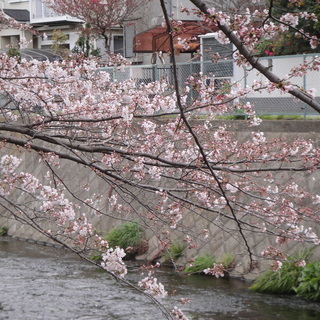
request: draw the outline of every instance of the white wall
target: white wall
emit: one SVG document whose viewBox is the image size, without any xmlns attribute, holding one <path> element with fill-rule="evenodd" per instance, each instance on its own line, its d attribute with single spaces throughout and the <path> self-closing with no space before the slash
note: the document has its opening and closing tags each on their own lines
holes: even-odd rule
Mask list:
<svg viewBox="0 0 320 320">
<path fill-rule="evenodd" d="M 24 9 L 29 10 L 29 0 L 1 0 L 0 3 L 1 8 L 12 9 Z"/>
<path fill-rule="evenodd" d="M 9 28 L 10 29 L 2 29 L 0 32 L 0 49 L 4 51 L 8 50 L 8 45 L 12 45 L 16 47 L 18 47 L 18 42 L 24 37 L 29 40 L 32 40 L 32 35 L 31 33 L 27 31 L 23 31 Z M 3 9 L 29 10 L 29 0 L 0 0 L 0 7 Z M 32 47 L 32 42 L 30 42 L 28 46 L 28 47 Z"/>
<path fill-rule="evenodd" d="M 296 86 L 301 88 L 308 89 L 315 88 L 318 96 L 320 95 L 320 90 L 319 71 L 308 71 L 307 77 L 294 77 L 287 79 L 291 69 L 299 65 L 306 59 L 310 62 L 314 57 L 311 55 L 307 56 L 299 55 L 293 55 L 291 56 L 284 56 L 261 58 L 260 61 L 264 66 L 270 66 L 275 74 L 282 79 L 286 79 Z M 245 73 L 242 67 L 235 66 L 235 72 L 234 81 L 240 81 L 243 86 L 246 84 L 250 86 L 256 81 L 267 81 L 267 79 L 261 74 L 255 70 L 250 70 L 250 67 L 247 68 L 247 77 L 245 80 L 243 77 Z M 263 90 L 261 94 L 259 93 L 250 93 L 247 97 L 290 97 L 289 93 L 284 93 L 279 90 L 270 93 L 266 90 Z"/>
</svg>

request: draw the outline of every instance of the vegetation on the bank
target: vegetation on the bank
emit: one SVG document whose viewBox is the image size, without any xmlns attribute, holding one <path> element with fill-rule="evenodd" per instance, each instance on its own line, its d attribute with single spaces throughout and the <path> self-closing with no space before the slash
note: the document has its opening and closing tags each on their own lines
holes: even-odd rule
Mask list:
<svg viewBox="0 0 320 320">
<path fill-rule="evenodd" d="M 4 226 L 3 226 L 1 227 L 0 228 L 0 236 L 6 236 L 8 231 L 8 227 Z"/>
<path fill-rule="evenodd" d="M 317 116 L 308 116 L 304 117 L 303 115 L 262 115 L 258 117 L 263 120 L 319 120 L 320 118 Z"/>
<path fill-rule="evenodd" d="M 124 249 L 128 257 L 134 257 L 135 255 L 142 254 L 146 251 L 147 247 L 147 243 L 144 237 L 143 233 L 143 229 L 138 223 L 132 222 L 128 222 L 114 228 L 108 232 L 104 238 L 108 243 L 110 247 L 114 248 L 118 246 L 119 247 Z"/>
<path fill-rule="evenodd" d="M 294 289 L 298 284 L 298 279 L 300 275 L 302 267 L 297 266 L 291 262 L 284 262 L 279 270 L 275 271 L 270 269 L 266 271 L 257 278 L 254 282 L 250 289 L 261 293 L 294 294 Z"/>
<path fill-rule="evenodd" d="M 312 263 L 308 263 L 301 271 L 300 278 L 299 276 L 298 282 L 299 282 L 298 286 L 294 288 L 295 291 L 298 296 L 305 298 L 309 300 L 318 301 L 320 301 L 320 262 L 319 261 Z"/>
<path fill-rule="evenodd" d="M 137 255 L 143 254 L 147 251 L 148 245 L 147 241 L 144 237 L 143 228 L 138 223 L 134 222 L 127 222 L 111 229 L 110 231 L 106 233 L 103 239 L 107 241 L 110 248 L 114 248 L 118 247 L 123 248 L 126 254 L 125 259 L 133 259 Z M 98 261 L 102 259 L 102 252 L 97 251 L 92 254 L 90 258 L 94 261 Z"/>
<path fill-rule="evenodd" d="M 184 272 L 190 274 L 198 273 L 202 273 L 205 271 L 204 270 L 212 268 L 215 264 L 222 265 L 223 269 L 226 273 L 230 271 L 233 267 L 234 259 L 234 255 L 231 253 L 225 253 L 220 259 L 216 259 L 216 257 L 212 255 L 208 254 L 198 255 L 200 256 L 195 257 L 194 261 L 186 267 L 183 271 Z"/>
<path fill-rule="evenodd" d="M 234 262 L 235 258 L 233 253 L 229 252 L 228 252 L 224 254 L 218 262 L 218 263 L 222 264 L 225 270 L 229 271 L 234 268 Z"/>
<path fill-rule="evenodd" d="M 203 254 L 196 257 L 193 262 L 184 269 L 184 272 L 187 273 L 202 273 L 204 269 L 211 268 L 216 261 L 215 257 L 211 255 L 207 254 Z"/>
<path fill-rule="evenodd" d="M 282 114 L 284 115 L 259 115 L 258 117 L 262 120 L 320 120 L 319 116 L 306 116 L 306 117 L 302 115 L 288 115 Z M 244 114 L 237 113 L 237 114 L 226 115 L 216 116 L 217 121 L 218 120 L 246 120 L 248 119 L 248 115 Z"/>
<path fill-rule="evenodd" d="M 172 243 L 166 252 L 165 251 L 164 257 L 165 261 L 169 261 L 174 262 L 182 256 L 184 249 L 185 251 L 186 246 L 185 244 L 178 242 L 180 243 Z"/>
<path fill-rule="evenodd" d="M 250 288 L 250 289 L 261 293 L 284 294 L 295 294 L 300 297 L 315 301 L 320 301 L 320 262 L 309 262 L 305 265 L 300 263 L 302 261 L 308 261 L 310 258 L 310 251 L 306 251 L 303 253 L 298 255 L 298 257 L 290 257 L 282 263 L 282 267 L 275 271 L 273 270 L 267 270 L 256 279 Z"/>
<path fill-rule="evenodd" d="M 108 241 L 110 247 L 114 247 L 118 246 L 121 248 L 126 249 L 126 248 L 131 246 L 131 247 L 139 245 L 143 238 L 143 230 L 141 226 L 137 223 L 128 222 L 121 225 L 112 229 L 108 232 L 104 238 Z"/>
</svg>

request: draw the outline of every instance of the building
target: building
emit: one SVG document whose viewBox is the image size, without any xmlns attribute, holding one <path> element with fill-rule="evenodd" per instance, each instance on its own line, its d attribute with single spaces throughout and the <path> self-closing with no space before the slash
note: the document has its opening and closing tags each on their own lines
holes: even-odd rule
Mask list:
<svg viewBox="0 0 320 320">
<path fill-rule="evenodd" d="M 76 18 L 66 15 L 62 16 L 58 15 L 49 8 L 40 0 L 0 0 L 0 5 L 4 12 L 21 23 L 25 23 L 31 25 L 33 29 L 37 31 L 37 35 L 30 32 L 10 29 L 5 29 L 0 31 L 0 49 L 4 51 L 8 50 L 8 46 L 17 47 L 20 40 L 25 37 L 28 41 L 28 51 L 33 50 L 33 54 L 36 52 L 41 54 L 41 50 L 50 51 L 53 42 L 52 37 L 54 30 L 61 30 L 66 36 L 65 47 L 70 50 L 74 48 L 79 37 L 79 31 L 82 29 L 84 22 Z M 165 28 L 162 26 L 163 20 L 163 14 L 158 0 L 152 0 L 144 6 L 142 6 L 136 14 L 128 20 L 123 22 L 123 25 L 113 28 L 110 44 L 111 51 L 121 54 L 135 64 L 148 64 L 160 62 L 169 62 L 170 58 L 166 53 L 169 49 L 168 35 Z M 176 19 L 181 20 L 186 31 L 176 36 L 175 42 L 177 58 L 178 61 L 185 61 L 191 58 L 193 52 L 197 50 L 199 46 L 199 39 L 196 43 L 190 44 L 190 50 L 185 50 L 178 45 L 178 37 L 184 39 L 192 37 L 196 37 L 203 32 L 199 26 L 196 16 L 179 12 L 182 4 L 192 10 L 191 2 L 187 0 L 167 0 L 166 4 L 168 13 Z M 104 44 L 103 39 L 94 41 L 93 45 L 100 50 L 102 57 L 105 53 Z"/>
<path fill-rule="evenodd" d="M 32 56 L 34 53 L 47 54 L 42 51 L 50 51 L 53 43 L 52 35 L 55 30 L 60 30 L 65 34 L 66 38 L 64 45 L 67 49 L 71 50 L 74 48 L 79 37 L 79 33 L 83 26 L 84 22 L 76 18 L 66 15 L 62 16 L 57 14 L 49 8 L 40 0 L 0 0 L 0 6 L 7 15 L 15 19 L 19 22 L 25 24 L 29 24 L 38 34 L 34 34 L 30 32 L 11 29 L 4 29 L 0 31 L 0 51 L 7 51 L 9 46 L 18 47 L 19 41 L 24 38 L 28 40 L 28 53 L 32 49 L 33 51 Z M 119 27 L 114 30 L 113 33 L 112 50 L 116 50 L 120 47 L 122 47 L 117 40 L 122 39 L 123 33 L 123 28 Z M 103 44 L 96 40 L 93 44 L 95 48 L 103 48 Z"/>
<path fill-rule="evenodd" d="M 12 29 L 4 29 L 0 31 L 0 51 L 7 51 L 9 47 L 19 48 L 19 43 L 22 39 L 26 39 L 25 47 L 20 50 L 22 57 L 29 59 L 35 58 L 41 60 L 49 58 L 51 60 L 58 59 L 59 57 L 51 54 L 52 34 L 54 30 L 62 30 L 68 38 L 65 44 L 69 50 L 73 47 L 78 38 L 77 29 L 82 25 L 82 21 L 68 16 L 57 16 L 49 9 L 45 7 L 41 0 L 1 0 L 0 4 L 5 14 L 13 18 L 21 23 L 30 25 L 37 33 L 33 33 L 29 31 Z"/>
<path fill-rule="evenodd" d="M 144 64 L 165 63 L 170 63 L 170 56 L 165 53 L 170 51 L 169 42 L 169 37 L 165 26 L 163 26 L 164 19 L 159 0 L 151 0 L 144 13 L 135 23 L 133 27 L 130 23 L 131 29 L 135 28 L 135 32 L 125 32 L 125 34 L 130 35 L 133 39 L 127 36 L 126 41 L 133 44 L 133 53 L 138 61 L 140 61 Z M 179 63 L 190 60 L 194 52 L 198 50 L 200 42 L 198 36 L 208 32 L 208 29 L 204 30 L 198 17 L 192 12 L 195 8 L 191 2 L 187 0 L 166 0 L 166 8 L 170 17 L 181 22 L 182 31 L 176 35 L 174 40 L 176 59 Z M 178 42 L 179 37 L 181 40 L 194 38 L 194 42 L 189 44 L 189 48 L 184 50 Z M 185 12 L 181 12 L 181 8 L 187 8 L 191 14 Z"/>
<path fill-rule="evenodd" d="M 29 5 L 29 1 L 25 1 L 21 0 L 22 1 L 12 0 L 0 0 L 0 7 L 4 10 L 5 14 L 23 24 L 28 24 L 30 20 Z M 17 47 L 20 40 L 24 38 L 28 39 L 30 42 L 29 46 L 31 47 L 32 38 L 32 34 L 26 31 L 8 28 L 1 30 L 0 36 L 0 49 L 3 51 L 7 51 L 9 46 Z"/>
</svg>

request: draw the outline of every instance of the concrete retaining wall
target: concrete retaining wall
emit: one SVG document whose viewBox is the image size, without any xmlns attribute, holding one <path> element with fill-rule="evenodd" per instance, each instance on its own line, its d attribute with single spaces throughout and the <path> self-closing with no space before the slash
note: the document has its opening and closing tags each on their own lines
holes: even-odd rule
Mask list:
<svg viewBox="0 0 320 320">
<path fill-rule="evenodd" d="M 199 241 L 199 247 L 191 249 L 187 249 L 177 263 L 183 265 L 190 259 L 200 254 L 207 253 L 220 257 L 225 253 L 230 252 L 235 254 L 237 264 L 233 275 L 239 276 L 247 272 L 249 268 L 249 262 L 246 250 L 238 235 L 223 231 L 220 227 L 197 215 L 190 214 L 184 220 L 184 224 L 192 229 L 209 229 L 210 237 L 206 240 Z M 88 171 L 77 165 L 70 168 L 70 164 L 62 164 L 59 173 L 68 185 L 73 186 L 73 191 L 76 195 L 83 196 L 85 191 L 79 186 L 87 182 L 91 187 L 88 198 L 94 193 L 104 195 L 100 208 L 110 213 L 110 216 L 91 214 L 91 221 L 97 232 L 103 233 L 120 224 L 119 218 L 137 220 L 139 216 L 114 216 L 106 200 L 111 188 L 102 180 L 93 175 L 88 175 Z M 265 132 L 265 136 L 269 138 L 275 138 L 286 137 L 289 141 L 298 137 L 302 139 L 312 139 L 315 145 L 320 145 L 320 122 L 316 121 L 264 121 L 261 126 L 249 128 L 241 121 L 230 121 L 236 134 L 238 141 L 247 140 L 252 130 Z M 0 215 L 0 226 L 7 226 L 9 236 L 41 242 L 50 242 L 46 237 L 32 228 L 18 221 L 11 219 L 6 210 L 1 210 Z M 31 172 L 43 180 L 47 169 L 43 166 L 28 152 L 13 150 L 9 151 L 24 158 L 22 171 Z M 151 228 L 146 230 L 146 235 L 149 245 L 148 252 L 139 259 L 152 259 L 159 254 L 159 239 Z M 254 248 L 254 252 L 259 253 L 269 245 L 274 245 L 274 239 L 253 234 L 248 239 L 250 245 Z M 305 173 L 303 183 L 307 189 L 320 195 L 319 172 Z M 300 248 L 304 248 L 304 244 L 291 243 L 285 250 L 289 253 L 295 253 Z M 260 262 L 252 274 L 246 276 L 253 277 L 267 266 L 267 262 Z M 178 232 L 173 232 L 170 236 L 174 242 L 181 242 L 185 235 Z M 236 230 L 233 221 L 222 220 L 218 223 Z M 320 249 L 316 248 L 314 252 L 315 256 L 320 258 Z M 217 120 L 217 125 L 223 124 Z M 317 227 L 320 234 L 320 227 Z"/>
</svg>

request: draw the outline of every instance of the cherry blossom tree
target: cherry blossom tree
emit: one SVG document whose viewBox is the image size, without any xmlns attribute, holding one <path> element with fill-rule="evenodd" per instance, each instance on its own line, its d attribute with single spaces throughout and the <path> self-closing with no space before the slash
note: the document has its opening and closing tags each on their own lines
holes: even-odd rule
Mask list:
<svg viewBox="0 0 320 320">
<path fill-rule="evenodd" d="M 279 34 L 274 38 L 269 40 L 273 47 L 273 52 L 276 54 L 291 54 L 300 53 L 317 52 L 316 49 L 312 49 L 309 44 L 307 38 L 303 37 L 293 29 L 289 29 L 283 34 Z M 284 11 L 293 14 L 297 12 L 310 12 L 314 13 L 318 20 L 319 17 L 320 9 L 320 3 L 316 1 L 312 1 L 310 0 L 304 1 L 274 0 L 272 4 L 273 6 L 272 15 L 277 18 L 281 17 Z M 297 29 L 303 29 L 305 33 L 308 33 L 319 37 L 320 33 L 319 23 L 313 19 L 299 19 L 297 26 Z"/>
<path fill-rule="evenodd" d="M 320 59 L 297 66 L 282 80 L 252 54 L 259 39 L 296 26 L 295 16 L 286 14 L 275 24 L 269 10 L 229 16 L 205 5 L 201 0 L 191 0 L 199 9 L 199 14 L 207 26 L 217 28 L 216 37 L 221 43 L 231 42 L 235 45 L 234 58 L 236 64 L 251 66 L 266 77 L 267 81 L 242 88 L 236 82 L 228 92 L 220 93 L 204 75 L 190 75 L 186 83 L 179 83 L 176 72 L 174 54 L 172 58 L 174 85 L 162 80 L 146 84 L 132 79 L 119 82 L 113 81 L 108 69 L 101 69 L 97 60 L 77 58 L 54 62 L 18 60 L 1 54 L 0 75 L 1 109 L 0 136 L 2 155 L 0 162 L 0 200 L 2 215 L 29 225 L 50 239 L 61 244 L 84 259 L 99 266 L 121 282 L 142 292 L 152 299 L 168 319 L 187 319 L 177 306 L 170 313 L 157 299 L 167 297 L 167 292 L 154 276 L 154 268 L 148 267 L 148 275 L 137 284 L 126 281 L 127 268 L 123 260 L 126 248 L 111 248 L 96 230 L 93 222 L 98 218 L 137 220 L 158 237 L 160 250 L 168 249 L 171 233 L 177 232 L 191 249 L 212 236 L 202 222 L 192 228 L 187 224 L 190 216 L 221 229 L 235 237 L 241 249 L 249 257 L 249 272 L 260 258 L 268 257 L 278 261 L 286 257 L 280 250 L 272 247 L 256 253 L 250 239 L 251 235 L 272 236 L 276 247 L 294 240 L 319 246 L 320 240 L 315 227 L 319 225 L 320 195 L 306 190 L 299 181 L 302 176 L 318 171 L 320 164 L 320 149 L 310 140 L 267 139 L 264 133 L 252 128 L 252 134 L 245 142 L 239 141 L 225 123 L 214 121 L 217 116 L 237 110 L 243 110 L 251 117 L 244 122 L 251 127 L 259 126 L 261 120 L 255 116 L 254 106 L 242 101 L 246 94 L 266 88 L 271 92 L 278 90 L 290 93 L 320 112 L 320 106 L 311 93 L 300 89 L 291 82 L 292 76 L 302 76 L 310 70 L 320 70 Z M 169 34 L 172 38 L 180 23 L 169 19 L 164 1 L 160 0 Z M 45 174 L 37 176 L 24 169 L 29 161 L 38 162 Z M 223 270 L 222 265 L 216 264 L 204 272 L 220 277 Z M 91 178 L 77 185 L 65 173 Z M 100 264 L 90 260 L 91 253 L 97 251 L 101 252 L 102 260 Z M 318 43 L 318 39 L 299 30 L 315 47 Z M 122 61 L 109 61 L 118 68 L 126 68 L 126 64 Z M 300 18 L 315 19 L 312 13 L 304 13 Z M 251 22 L 258 17 L 263 23 L 256 25 Z"/>
<path fill-rule="evenodd" d="M 3 29 L 10 28 L 23 30 L 27 30 L 31 31 L 31 27 L 25 24 L 22 24 L 18 22 L 10 16 L 6 15 L 2 9 L 0 9 L 0 26 L 1 30 Z"/>
<path fill-rule="evenodd" d="M 107 52 L 110 53 L 110 42 L 113 31 L 116 28 L 122 27 L 125 20 L 132 18 L 135 13 L 144 6 L 146 5 L 146 1 L 140 0 L 70 0 L 72 1 L 64 0 L 47 0 L 45 1 L 56 13 L 64 15 L 66 14 L 83 20 L 88 25 L 90 25 L 90 31 L 92 35 L 96 35 L 103 38 L 105 41 L 105 47 Z"/>
</svg>

